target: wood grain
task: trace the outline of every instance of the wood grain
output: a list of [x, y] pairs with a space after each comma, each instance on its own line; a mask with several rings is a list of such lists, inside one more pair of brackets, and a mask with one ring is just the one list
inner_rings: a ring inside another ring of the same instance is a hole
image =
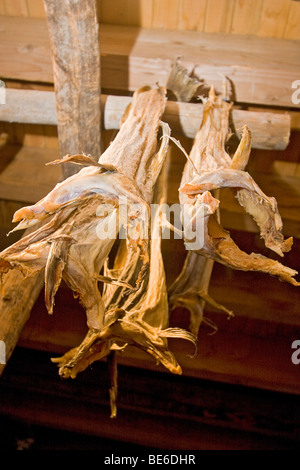
[[[290, 129], [290, 118], [289, 114], [253, 111], [234, 109], [232, 115], [231, 131], [240, 137], [243, 125], [247, 125], [252, 133], [253, 141], [252, 148], [284, 150], [289, 143]], [[7, 97], [6, 104], [0, 107], [0, 121], [40, 124], [56, 126], [57, 122], [56, 102], [54, 93], [49, 91], [7, 89]], [[171, 127], [172, 132], [184, 135], [190, 138], [194, 137], [201, 123], [203, 107], [201, 103], [193, 104], [168, 101], [163, 118]], [[132, 98], [124, 96], [101, 95], [101, 105], [102, 125], [104, 129], [119, 129], [122, 116], [127, 106], [132, 102]], [[71, 153], [66, 146], [65, 153]]]
[[[102, 57], [101, 59], [102, 89], [133, 91], [144, 85], [155, 86], [158, 81], [161, 86], [166, 84], [172, 64], [180, 55], [186, 67], [195, 67], [195, 73], [207, 86], [214, 85], [218, 93], [222, 90], [223, 76], [227, 76], [233, 83], [234, 100], [238, 102], [298, 108], [291, 100], [291, 83], [299, 78], [299, 47], [298, 42], [271, 38], [248, 37], [225, 34], [202, 33], [194, 31], [174, 31], [147, 29], [119, 26], [101, 25], [100, 36]], [[4, 79], [14, 79], [53, 83], [53, 76], [50, 47], [44, 20], [27, 18], [1, 17], [0, 46], [1, 74]]]
[[257, 31], [257, 36], [264, 36], [281, 38], [284, 37], [284, 34], [288, 16], [292, 1], [286, 0], [264, 0], [263, 3]]
[[[100, 98], [101, 94], [100, 81], [100, 57], [99, 32], [96, 5], [95, 1], [78, 0], [74, 2], [65, 1], [62, 5], [53, 0], [44, 0], [53, 59], [53, 65], [56, 99], [58, 132], [61, 157], [69, 153], [74, 154], [82, 152], [98, 160], [101, 153], [101, 117]], [[64, 166], [63, 171], [66, 177], [79, 171], [76, 166], [69, 164]]]
[[212, 33], [226, 33], [230, 32], [231, 26], [231, 19], [233, 12], [234, 4], [234, 0], [209, 0], [207, 3], [205, 22], [204, 31]]
[[206, 16], [207, 0], [182, 0], [178, 28], [183, 30], [187, 30], [204, 31], [205, 20]]
[[[286, 0], [220, 0], [216, 1], [200, 0], [182, 0], [170, 2], [170, 9], [165, 6], [169, 4], [152, 0], [132, 0], [113, 2], [109, 0], [97, 0], [100, 23], [153, 28], [158, 26], [165, 29], [176, 28], [186, 30], [225, 32], [229, 34], [234, 34], [275, 37], [283, 37], [289, 39], [300, 39], [299, 19], [300, 11], [300, 5], [296, 1]], [[42, 0], [20, 0], [12, 2], [7, 0], [2, 0], [0, 7], [0, 14], [10, 16], [24, 16], [34, 18], [46, 18]], [[157, 6], [161, 8], [157, 11]]]

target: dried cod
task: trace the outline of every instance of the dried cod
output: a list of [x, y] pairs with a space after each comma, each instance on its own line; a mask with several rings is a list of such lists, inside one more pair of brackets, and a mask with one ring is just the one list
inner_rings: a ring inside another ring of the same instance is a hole
[[[257, 223], [266, 245], [280, 255], [291, 249], [292, 239], [284, 240], [281, 232], [282, 224], [275, 199], [265, 195], [245, 170], [251, 149], [251, 135], [246, 126], [239, 146], [232, 159], [223, 149], [228, 135], [228, 123], [231, 104], [216, 95], [212, 89], [204, 105], [203, 120], [183, 173], [179, 195], [182, 212], [185, 242], [188, 252], [182, 272], [168, 293], [161, 251], [161, 237], [168, 171], [167, 151], [171, 137], [169, 126], [161, 121], [165, 107], [166, 93], [165, 88], [158, 87], [152, 90], [147, 88], [136, 91], [131, 105], [125, 113], [117, 136], [97, 162], [87, 155], [68, 155], [52, 164], [74, 163], [83, 167], [79, 172], [60, 183], [44, 198], [35, 205], [23, 208], [15, 213], [13, 221], [18, 223], [16, 230], [31, 228], [32, 232], [0, 253], [0, 275], [12, 269], [20, 269], [25, 276], [30, 276], [39, 271], [45, 272], [45, 301], [49, 314], [53, 313], [56, 293], [63, 279], [86, 310], [88, 331], [82, 343], [54, 361], [58, 365], [60, 376], [73, 378], [95, 361], [107, 357], [111, 365], [111, 416], [116, 416], [117, 382], [117, 368], [116, 351], [122, 351], [129, 345], [142, 349], [173, 373], [180, 374], [182, 369], [168, 346], [168, 338], [182, 338], [194, 344], [203, 315], [204, 302], [209, 302], [231, 315], [230, 311], [213, 300], [207, 293], [214, 260], [235, 269], [263, 271], [295, 285], [300, 285], [294, 279], [296, 272], [275, 261], [254, 253], [249, 255], [240, 250], [220, 223], [218, 190], [225, 186], [234, 190], [239, 202]], [[191, 313], [191, 333], [181, 329], [169, 327], [170, 307], [185, 306]], [[110, 255], [118, 237], [119, 243], [116, 255], [112, 260]], [[189, 83], [181, 73], [181, 84]], [[193, 90], [198, 84], [192, 79]], [[160, 129], [162, 134], [158, 150]]]
[[[147, 178], [147, 188], [151, 194], [150, 199], [152, 206], [156, 209], [148, 219], [144, 217], [144, 233], [148, 230], [148, 240], [146, 251], [142, 246], [129, 244], [127, 239], [122, 238], [111, 270], [108, 266], [108, 259], [104, 267], [104, 276], [123, 280], [134, 288], [130, 289], [112, 284], [105, 284], [103, 289], [102, 298], [105, 305], [105, 315], [103, 328], [99, 331], [90, 329], [80, 346], [71, 350], [61, 357], [53, 360], [59, 365], [60, 374], [64, 377], [74, 377], [92, 363], [107, 356], [112, 351], [122, 351], [129, 345], [138, 347], [154, 357], [156, 361], [164, 366], [173, 373], [181, 374], [182, 370], [175, 357], [168, 347], [168, 338], [181, 338], [196, 343], [193, 335], [179, 328], [169, 328], [169, 309], [165, 275], [161, 251], [162, 211], [161, 207], [165, 204], [168, 165], [166, 159], [170, 134], [169, 127], [162, 122], [163, 132], [163, 141], [159, 150], [152, 158], [151, 165], [152, 169]], [[116, 415], [116, 380], [111, 390], [112, 417]], [[116, 366], [113, 360], [114, 367], [112, 379], [116, 374]]]
[[[185, 234], [185, 242], [188, 252], [182, 271], [169, 290], [170, 303], [173, 308], [180, 306], [187, 308], [191, 315], [190, 329], [197, 335], [203, 316], [203, 309], [205, 300], [231, 315], [233, 314], [225, 308], [213, 301], [207, 291], [214, 260], [231, 268], [246, 271], [262, 271], [299, 287], [299, 283], [294, 278], [297, 272], [274, 260], [256, 253], [247, 254], [240, 249], [231, 238], [229, 232], [222, 227], [219, 216], [219, 197], [218, 192], [221, 188], [230, 187], [234, 192], [240, 204], [253, 218], [257, 224], [266, 246], [281, 256], [290, 250], [293, 242], [292, 238], [284, 239], [282, 232], [282, 222], [275, 198], [266, 196], [245, 169], [251, 152], [251, 134], [248, 128], [244, 126], [242, 137], [238, 147], [232, 159], [225, 149], [225, 145], [229, 131], [229, 115], [232, 104], [221, 96], [216, 96], [213, 87], [204, 103], [203, 119], [195, 140], [183, 173], [179, 195], [182, 210], [183, 227], [191, 226]], [[191, 232], [197, 241], [188, 237]]]
[[[141, 89], [135, 93], [131, 107], [125, 113], [119, 133], [97, 162], [85, 155], [69, 155], [53, 164], [73, 163], [84, 166], [79, 172], [60, 183], [44, 198], [35, 205], [23, 208], [16, 212], [13, 220], [20, 223], [14, 230], [34, 227], [37, 223], [44, 223], [39, 228], [5, 250], [0, 255], [0, 269], [2, 273], [14, 268], [20, 269], [27, 277], [40, 270], [45, 270], [45, 300], [49, 313], [53, 312], [55, 295], [62, 280], [70, 287], [86, 310], [88, 330], [86, 337], [80, 345], [53, 361], [58, 364], [60, 374], [64, 377], [73, 377], [94, 361], [109, 355], [111, 351], [122, 350], [130, 344], [143, 349], [174, 373], [181, 373], [181, 369], [168, 345], [167, 337], [179, 337], [194, 342], [194, 336], [178, 328], [169, 328], [169, 311], [164, 270], [160, 248], [161, 217], [159, 209], [151, 220], [150, 203], [160, 205], [165, 197], [167, 167], [164, 167], [168, 149], [170, 134], [169, 126], [161, 121], [166, 99], [165, 90], [160, 87], [156, 89]], [[112, 270], [108, 268], [107, 258], [119, 234], [123, 233]], [[113, 369], [113, 385], [111, 390], [112, 416], [116, 415], [116, 365]], [[161, 143], [157, 152], [158, 137], [160, 127], [162, 131]], [[99, 287], [99, 281], [105, 285], [101, 294]]]

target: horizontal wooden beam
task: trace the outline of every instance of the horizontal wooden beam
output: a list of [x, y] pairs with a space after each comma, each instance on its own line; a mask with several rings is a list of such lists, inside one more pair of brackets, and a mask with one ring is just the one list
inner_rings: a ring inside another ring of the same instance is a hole
[[[22, 438], [27, 430], [17, 422], [27, 423], [29, 437], [34, 441], [32, 450], [72, 450], [85, 449], [102, 451], [103, 458], [117, 451], [118, 456], [138, 455], [143, 452], [144, 458], [151, 453], [165, 455], [167, 449], [174, 455], [181, 451], [182, 457], [195, 455], [195, 465], [201, 464], [201, 454], [197, 450], [281, 450], [296, 450], [299, 446], [299, 414], [298, 397], [287, 394], [281, 394], [237, 386], [232, 386], [127, 367], [119, 367], [119, 398], [117, 419], [110, 419], [107, 386], [107, 363], [99, 362], [75, 380], [62, 381], [56, 375], [47, 352], [43, 353], [18, 347], [1, 380], [0, 402], [1, 426], [9, 431], [2, 439], [2, 445], [8, 440], [13, 428], [17, 427], [16, 436], [22, 428]], [[61, 430], [72, 431], [78, 433], [64, 435]]]
[[[227, 76], [232, 84], [232, 94], [235, 102], [282, 107], [295, 108], [299, 106], [292, 96], [295, 91], [292, 87], [293, 82], [300, 79], [299, 45], [298, 41], [269, 38], [220, 34], [204, 33], [193, 31], [170, 31], [100, 24], [101, 57], [101, 73], [102, 89], [110, 89], [132, 91], [144, 85], [154, 86], [158, 81], [161, 86], [166, 85], [172, 65], [177, 58], [181, 57], [182, 61], [204, 84], [201, 93], [208, 86], [214, 85], [217, 91], [222, 91], [223, 76]], [[2, 79], [14, 79], [47, 83], [53, 83], [53, 73], [48, 33], [45, 20], [41, 19], [13, 17], [0, 17], [1, 26], [0, 37], [0, 56], [1, 70], [0, 74]]]
[[[261, 111], [249, 111], [238, 109], [232, 109], [232, 132], [240, 136], [244, 125], [248, 126], [251, 131], [253, 140], [253, 148], [283, 150], [288, 146], [290, 134], [290, 118], [289, 114]], [[57, 125], [56, 104], [54, 92], [48, 91], [13, 89], [6, 89], [6, 104], [0, 106], [0, 121], [52, 125]], [[173, 133], [181, 134], [190, 138], [194, 138], [202, 120], [203, 107], [201, 103], [196, 104], [168, 101], [163, 119], [170, 124]], [[101, 95], [102, 118], [104, 130], [119, 129], [121, 119], [126, 107], [131, 103], [132, 97], [110, 95]]]

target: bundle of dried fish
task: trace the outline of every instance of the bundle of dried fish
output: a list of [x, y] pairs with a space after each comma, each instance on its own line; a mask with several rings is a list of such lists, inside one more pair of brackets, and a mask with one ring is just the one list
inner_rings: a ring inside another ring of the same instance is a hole
[[[126, 113], [118, 135], [97, 162], [84, 155], [68, 156], [54, 164], [70, 162], [85, 166], [78, 173], [59, 184], [42, 200], [33, 206], [23, 208], [15, 214], [14, 221], [19, 223], [16, 229], [32, 227], [38, 222], [45, 221], [41, 227], [0, 254], [0, 268], [2, 272], [15, 268], [21, 269], [26, 277], [38, 271], [45, 269], [45, 301], [50, 314], [53, 310], [55, 293], [63, 279], [79, 298], [86, 311], [89, 330], [82, 344], [54, 361], [58, 363], [61, 376], [73, 377], [94, 361], [106, 356], [112, 351], [125, 348], [130, 343], [146, 351], [171, 371], [180, 374], [181, 368], [168, 348], [167, 337], [180, 337], [194, 342], [192, 334], [182, 330], [169, 328], [169, 313], [164, 271], [160, 248], [160, 211], [156, 214], [152, 224], [149, 205], [153, 202], [160, 204], [164, 198], [163, 190], [166, 186], [166, 177], [156, 186], [159, 175], [166, 175], [162, 170], [167, 154], [170, 131], [169, 127], [160, 121], [165, 105], [165, 89], [159, 88], [154, 90], [144, 89], [136, 92], [131, 107]], [[123, 232], [121, 243], [111, 271], [105, 263], [118, 234]], [[115, 415], [116, 384], [114, 380], [112, 391], [112, 415]], [[158, 131], [162, 127], [162, 142], [157, 153]], [[98, 284], [99, 280], [107, 284], [101, 296]]]
[[[173, 373], [180, 374], [181, 368], [174, 355], [169, 349], [167, 339], [171, 337], [181, 338], [196, 343], [193, 335], [179, 328], [169, 328], [169, 309], [165, 275], [161, 251], [161, 208], [165, 203], [165, 196], [167, 184], [166, 180], [168, 167], [166, 160], [169, 136], [169, 127], [161, 122], [163, 129], [163, 141], [158, 153], [152, 156], [151, 169], [145, 182], [148, 189], [144, 194], [150, 194], [151, 205], [157, 209], [150, 214], [150, 218], [144, 217], [145, 226], [143, 232], [148, 231], [148, 242], [146, 250], [138, 244], [132, 246], [126, 238], [122, 239], [113, 264], [113, 269], [109, 269], [107, 260], [104, 267], [104, 277], [116, 279], [122, 279], [124, 283], [135, 287], [131, 289], [111, 283], [104, 286], [102, 297], [105, 307], [104, 326], [98, 331], [90, 329], [80, 346], [69, 351], [63, 357], [52, 359], [59, 365], [60, 374], [64, 377], [74, 377], [92, 363], [107, 356], [113, 351], [123, 350], [129, 345], [135, 346], [145, 351], [151, 355], [160, 363]], [[113, 360], [114, 367], [112, 377], [111, 400], [112, 416], [116, 416], [116, 364]], [[146, 270], [142, 267], [146, 261]]]
[[[242, 138], [232, 159], [225, 150], [225, 144], [228, 137], [231, 104], [220, 96], [216, 96], [213, 87], [204, 103], [203, 121], [195, 138], [188, 162], [185, 167], [179, 191], [180, 202], [183, 209], [183, 224], [185, 228], [189, 227], [189, 232], [185, 231], [185, 244], [189, 252], [181, 274], [171, 287], [169, 292], [171, 307], [184, 306], [191, 312], [191, 329], [196, 335], [203, 316], [203, 300], [214, 303], [207, 293], [208, 284], [213, 261], [217, 261], [233, 269], [259, 271], [278, 276], [280, 280], [286, 281], [296, 286], [300, 284], [293, 277], [298, 273], [276, 261], [255, 253], [248, 254], [239, 249], [226, 230], [221, 225], [218, 212], [219, 199], [215, 192], [224, 187], [232, 188], [240, 204], [255, 219], [266, 246], [281, 256], [292, 248], [293, 238], [285, 240], [281, 232], [282, 224], [276, 201], [273, 197], [266, 196], [248, 173], [244, 170], [247, 164], [251, 148], [251, 134], [247, 127], [244, 127]], [[196, 239], [189, 238], [191, 232]], [[215, 305], [225, 311], [224, 307]]]
[[[119, 226], [119, 202], [121, 198], [127, 201], [128, 218], [139, 221], [136, 205], [146, 205], [138, 189], [129, 178], [118, 172], [115, 168], [93, 163], [92, 159], [85, 158], [92, 166], [84, 168], [78, 173], [59, 184], [42, 200], [33, 206], [23, 208], [15, 213], [14, 222], [21, 221], [15, 229], [23, 229], [45, 219], [45, 224], [1, 253], [0, 262], [2, 272], [14, 267], [20, 269], [27, 277], [45, 268], [45, 301], [49, 313], [53, 313], [54, 299], [62, 278], [79, 298], [86, 311], [88, 327], [100, 329], [103, 325], [104, 307], [98, 286], [98, 281], [113, 282], [119, 283], [120, 281], [101, 277], [99, 273], [116, 237]], [[76, 163], [81, 160], [81, 156], [74, 156], [65, 159]], [[98, 233], [107, 226], [107, 236], [100, 238]], [[102, 217], [98, 210], [104, 206], [106, 210]]]

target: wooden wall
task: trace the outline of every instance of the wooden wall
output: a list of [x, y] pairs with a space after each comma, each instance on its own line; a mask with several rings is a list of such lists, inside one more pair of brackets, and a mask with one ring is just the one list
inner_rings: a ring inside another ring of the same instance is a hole
[[[161, 28], [185, 30], [194, 30], [207, 32], [264, 36], [300, 40], [300, 2], [293, 0], [112, 0], [98, 0], [99, 6], [99, 18], [101, 23], [140, 26], [150, 28]], [[45, 14], [42, 0], [0, 0], [0, 15], [25, 16], [43, 18]]]

